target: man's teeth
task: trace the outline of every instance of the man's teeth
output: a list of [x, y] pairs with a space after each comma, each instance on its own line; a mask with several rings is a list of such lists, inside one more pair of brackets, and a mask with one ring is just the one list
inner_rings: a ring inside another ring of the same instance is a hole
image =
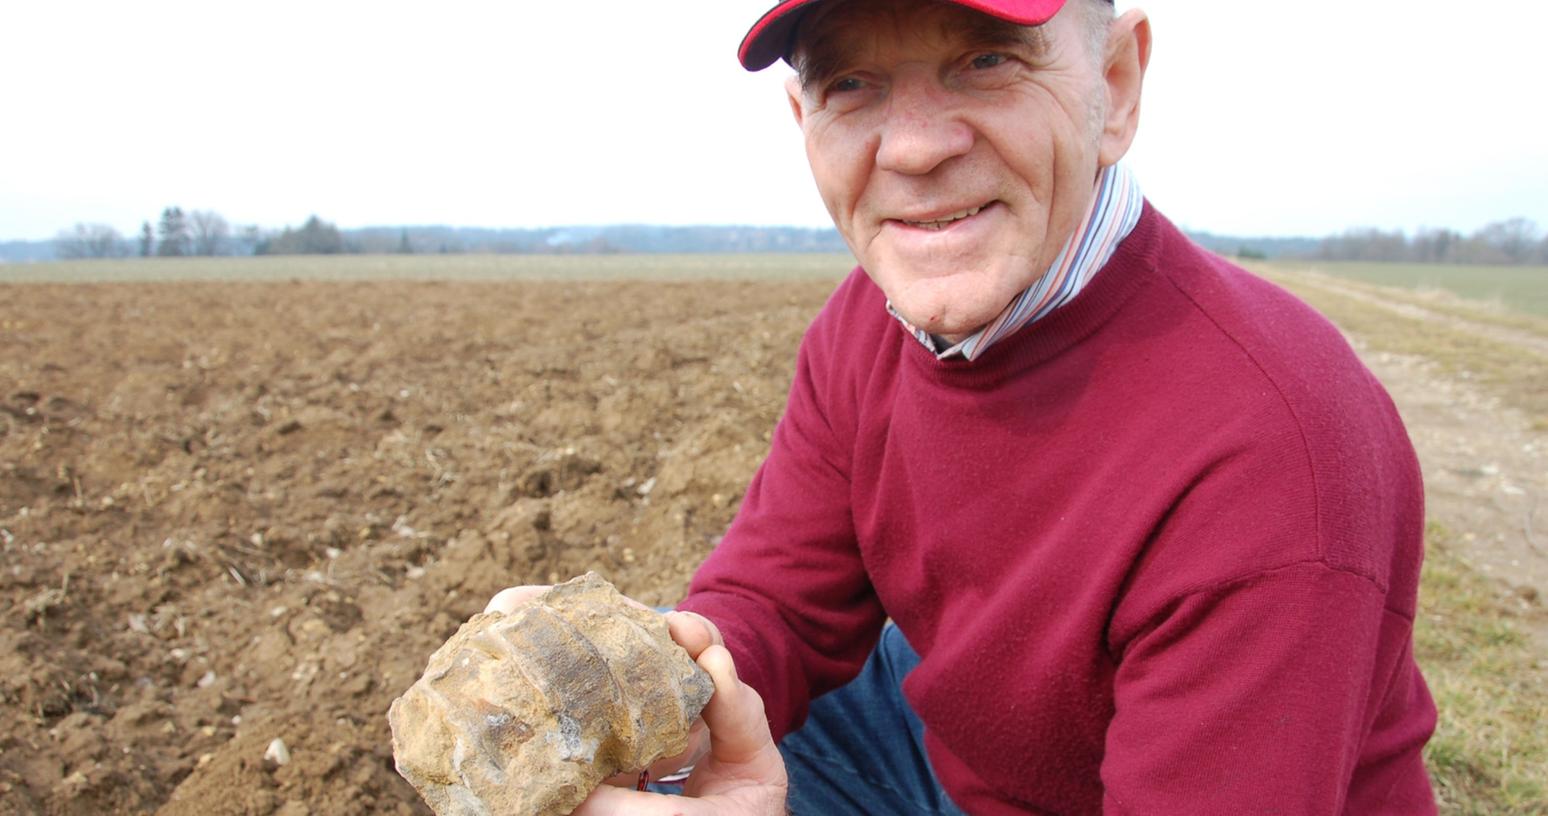
[[929, 230], [941, 230], [953, 222], [978, 214], [986, 205], [971, 208], [952, 214], [940, 219], [928, 221], [904, 221], [906, 225]]

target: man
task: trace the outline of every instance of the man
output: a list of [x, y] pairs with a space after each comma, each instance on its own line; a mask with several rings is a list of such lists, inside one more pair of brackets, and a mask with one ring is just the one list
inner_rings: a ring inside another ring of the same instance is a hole
[[[1436, 713], [1410, 651], [1423, 526], [1419, 468], [1392, 403], [1329, 324], [1284, 293], [1196, 247], [1145, 202], [1119, 163], [1135, 135], [1151, 38], [1147, 17], [1094, 0], [787, 0], [760, 19], [741, 46], [742, 64], [756, 71], [783, 57], [797, 69], [788, 92], [822, 199], [861, 266], [838, 288], [803, 340], [788, 407], [731, 530], [703, 566], [671, 622], [677, 639], [728, 678], [722, 642], [745, 684], [721, 682], [725, 702], [708, 723], [714, 745], [690, 791], [713, 796], [661, 812], [778, 813], [786, 770], [795, 813], [1433, 813], [1435, 805], [1420, 755]], [[653, 812], [663, 801], [629, 791], [601, 791], [582, 812]], [[756, 723], [760, 696], [785, 766]]]

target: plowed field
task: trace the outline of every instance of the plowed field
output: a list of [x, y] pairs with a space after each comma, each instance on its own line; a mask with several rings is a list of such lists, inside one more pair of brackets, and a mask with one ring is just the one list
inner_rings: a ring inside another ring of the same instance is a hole
[[[0, 308], [0, 814], [428, 813], [392, 768], [385, 709], [420, 672], [429, 653], [503, 585], [552, 581], [594, 568], [646, 603], [670, 603], [728, 523], [781, 410], [799, 335], [832, 286], [831, 281], [797, 283], [219, 283], [8, 286]], [[275, 738], [285, 741], [292, 760], [281, 767], [263, 758]]]

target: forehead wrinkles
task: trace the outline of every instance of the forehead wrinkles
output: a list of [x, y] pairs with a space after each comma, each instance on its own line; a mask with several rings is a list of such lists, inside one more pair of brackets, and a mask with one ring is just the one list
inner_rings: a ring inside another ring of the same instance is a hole
[[793, 60], [802, 85], [807, 88], [844, 70], [851, 61], [881, 50], [888, 38], [904, 44], [928, 48], [945, 46], [991, 49], [1027, 48], [1034, 57], [1042, 57], [1049, 49], [1045, 27], [1020, 26], [949, 3], [932, 0], [906, 0], [900, 3], [883, 0], [851, 0], [824, 3], [801, 19], [794, 41]]

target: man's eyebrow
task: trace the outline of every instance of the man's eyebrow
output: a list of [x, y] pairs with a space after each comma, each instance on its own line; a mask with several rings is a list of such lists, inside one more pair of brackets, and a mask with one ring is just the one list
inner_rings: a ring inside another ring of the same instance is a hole
[[1024, 26], [980, 15], [974, 15], [965, 25], [958, 19], [942, 26], [942, 36], [960, 37], [969, 46], [988, 49], [999, 48], [1026, 48], [1033, 52], [1033, 56], [1041, 56], [1048, 51], [1047, 36], [1043, 26]]

